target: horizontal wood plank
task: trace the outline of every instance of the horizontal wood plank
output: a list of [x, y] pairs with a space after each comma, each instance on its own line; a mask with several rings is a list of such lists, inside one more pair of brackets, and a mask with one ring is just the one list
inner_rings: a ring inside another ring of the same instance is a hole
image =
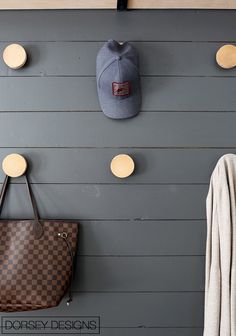
[[[97, 94], [96, 83], [95, 78], [87, 77], [72, 77], [74, 78], [63, 77], [58, 78], [50, 77], [34, 78], [30, 77], [0, 77], [0, 111], [4, 112], [7, 111], [95, 111], [100, 110]], [[236, 101], [236, 97], [234, 88], [236, 84], [236, 77], [202, 78], [194, 78], [176, 77], [172, 78], [164, 77], [144, 77], [142, 80], [142, 111], [235, 111]]]
[[[218, 66], [215, 61], [215, 55], [217, 50], [221, 47], [223, 43], [187, 42], [149, 42], [144, 41], [140, 42], [132, 42], [139, 52], [140, 66], [140, 74], [143, 76], [236, 76], [236, 68], [227, 70], [227, 72]], [[4, 63], [2, 57], [0, 60], [0, 77], [5, 76], [38, 76], [42, 77], [51, 76], [95, 76], [95, 70], [96, 56], [105, 41], [99, 42], [32, 42], [22, 42], [22, 44], [28, 53], [28, 62], [24, 67], [16, 71], [8, 68]], [[4, 48], [11, 42], [0, 42], [0, 54], [3, 53]]]
[[[76, 0], [28, 0], [24, 1], [16, 0], [1, 0], [0, 5], [1, 10], [29, 9], [33, 10], [38, 9], [116, 9], [117, 5], [115, 0], [96, 1]], [[153, 0], [147, 0], [144, 2], [140, 0], [130, 0], [128, 4], [128, 9], [158, 9], [162, 8], [169, 9], [184, 9], [188, 8], [207, 9], [236, 9], [236, 4], [235, 0], [231, 0], [226, 2], [222, 0], [216, 0], [212, 1], [208, 0], [202, 0], [198, 1], [190, 0], [180, 0], [176, 1], [172, 0], [163, 0], [159, 1]]]
[[131, 220], [127, 221], [81, 221], [80, 225], [79, 240], [79, 247], [78, 251], [80, 255], [93, 256], [101, 256], [118, 255], [122, 256], [129, 255], [137, 256], [142, 255], [167, 255], [205, 255], [206, 233], [206, 221], [200, 221], [177, 220], [171, 221], [146, 221]]
[[[101, 113], [97, 112], [91, 113], [86, 112], [78, 113], [73, 112], [53, 113], [42, 112], [24, 113], [10, 113], [0, 113], [0, 141], [1, 147], [110, 147], [200, 147], [235, 147], [235, 135], [236, 113], [232, 112], [205, 113], [191, 112], [178, 112], [168, 113], [164, 112], [152, 113], [144, 112], [133, 119], [122, 121], [113, 120], [106, 117]], [[92, 135], [87, 131], [92, 128]], [[13, 128], [14, 124], [18, 126]]]
[[[178, 328], [179, 327], [203, 327], [203, 293], [191, 292], [184, 293], [103, 293], [78, 293], [74, 294], [73, 302], [67, 307], [65, 298], [59, 307], [48, 310], [41, 310], [40, 316], [47, 316], [50, 321], [50, 316], [100, 316], [101, 320], [101, 326], [106, 328], [111, 327], [125, 328], [168, 327]], [[27, 312], [27, 316], [24, 312], [13, 314], [16, 316], [30, 317], [39, 316], [39, 311]], [[2, 316], [8, 316], [10, 315], [2, 312]]]
[[96, 292], [143, 292], [148, 291], [152, 292], [159, 291], [204, 291], [204, 266], [205, 258], [197, 256], [177, 257], [117, 257], [80, 257], [77, 259], [76, 276], [73, 283], [73, 288], [75, 291]]
[[6, 10], [11, 9], [33, 9], [31, 10], [38, 9], [116, 9], [116, 0], [104, 0], [106, 1], [92, 0], [87, 1], [85, 0], [28, 0], [24, 1], [20, 0], [12, 0], [4, 1], [6, 0], [1, 0], [0, 5], [0, 9]]
[[[33, 187], [42, 218], [93, 219], [198, 219], [205, 219], [205, 199], [207, 194], [208, 186], [204, 185], [115, 185], [96, 185], [34, 184]], [[32, 211], [29, 203], [26, 202], [26, 187], [22, 184], [13, 184], [10, 189], [7, 201], [4, 208], [3, 217], [8, 218], [28, 218], [32, 217]]]
[[[149, 327], [141, 326], [139, 327], [115, 328], [111, 327], [105, 328], [107, 327], [100, 327], [100, 335], [105, 336], [120, 336], [122, 331], [122, 336], [156, 336], [158, 332], [158, 336], [202, 336], [203, 330], [203, 328], [169, 328]], [[67, 329], [67, 333], [63, 333], [62, 329], [61, 331], [57, 330], [57, 331], [53, 333], [53, 330], [50, 330], [50, 335], [55, 336], [57, 335], [66, 336], [70, 334], [70, 333]], [[41, 334], [37, 334], [33, 333], [36, 335], [43, 335]], [[79, 330], [75, 330], [76, 333]], [[88, 330], [84, 330], [82, 331], [86, 331]], [[90, 329], [90, 333], [91, 335], [91, 331]], [[9, 329], [8, 332], [9, 334]]]
[[[236, 41], [235, 22], [235, 15], [234, 11], [198, 11], [194, 10], [182, 11], [168, 11], [164, 10], [152, 11], [130, 11], [119, 13], [115, 10], [93, 11], [80, 10], [66, 11], [21, 11], [17, 12], [11, 11], [4, 11], [0, 12], [0, 41], [71, 41], [76, 40], [91, 41], [99, 41], [108, 39], [112, 36], [115, 39], [121, 40], [188, 41]], [[138, 29], [141, 22], [149, 22], [144, 29]], [[212, 24], [212, 22], [224, 22], [224, 29], [218, 24]], [[29, 29], [29, 27], [34, 27], [34, 33]], [[14, 25], [8, 24], [14, 21]], [[101, 22], [107, 22], [103, 26]], [[186, 28], [191, 26], [191, 30]]]
[[203, 328], [161, 328], [149, 327], [151, 328], [145, 327], [138, 327], [136, 328], [122, 328], [122, 330], [118, 328], [117, 329], [109, 328], [101, 328], [101, 335], [104, 336], [120, 336], [122, 331], [122, 336], [156, 336], [158, 332], [158, 336], [202, 336], [203, 332]]
[[[223, 149], [193, 149], [127, 148], [123, 149], [111, 148], [20, 148], [0, 148], [0, 162], [2, 162], [5, 156], [11, 153], [20, 153], [26, 158], [29, 166], [31, 181], [35, 183], [87, 183], [91, 184], [98, 183], [108, 184], [110, 183], [117, 184], [170, 183], [176, 184], [179, 183], [209, 183], [210, 176], [219, 158], [227, 153], [236, 153], [236, 149], [227, 148]], [[122, 152], [129, 155], [134, 159], [136, 168], [132, 176], [126, 179], [120, 179], [115, 177], [110, 170], [110, 163], [113, 157]], [[0, 181], [4, 180], [4, 173], [0, 169]], [[14, 180], [15, 183], [22, 182], [22, 177]]]
[[179, 1], [171, 0], [145, 0], [145, 2], [141, 0], [130, 0], [130, 4], [129, 2], [128, 8], [133, 9], [162, 9], [160, 8], [169, 9], [187, 9], [191, 8], [198, 9], [234, 9], [236, 8], [236, 4], [235, 0], [231, 0], [226, 2], [222, 0], [212, 0], [214, 1], [206, 0], [200, 0], [196, 1], [192, 0], [177, 0]]

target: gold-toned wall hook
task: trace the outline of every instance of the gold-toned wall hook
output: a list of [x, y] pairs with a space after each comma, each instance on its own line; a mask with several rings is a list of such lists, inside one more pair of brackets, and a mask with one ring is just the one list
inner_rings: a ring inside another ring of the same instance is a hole
[[5, 174], [11, 177], [18, 177], [22, 176], [25, 172], [27, 168], [27, 162], [25, 158], [22, 155], [13, 153], [6, 156], [2, 162], [2, 168]]
[[129, 155], [125, 154], [119, 154], [113, 158], [110, 164], [110, 168], [112, 173], [117, 177], [121, 178], [125, 178], [129, 176], [133, 173], [135, 166], [135, 164], [133, 160]]
[[229, 45], [225, 45], [218, 49], [217, 53], [216, 54], [216, 61], [219, 66], [225, 69], [230, 69], [235, 67], [236, 65], [236, 46], [228, 44]]

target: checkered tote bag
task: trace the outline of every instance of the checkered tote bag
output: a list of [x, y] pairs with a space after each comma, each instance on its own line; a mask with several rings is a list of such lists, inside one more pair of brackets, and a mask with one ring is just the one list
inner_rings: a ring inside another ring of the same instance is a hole
[[[78, 227], [78, 223], [59, 220], [40, 220], [36, 204], [27, 176], [25, 174], [26, 185], [34, 214], [34, 220], [0, 220], [0, 311], [5, 312], [27, 311], [52, 307], [57, 306], [67, 291], [69, 290], [69, 296], [68, 305], [71, 300], [71, 282], [73, 275], [73, 260], [76, 253]], [[6, 175], [2, 188], [0, 196], [0, 211], [1, 211], [10, 178]]]

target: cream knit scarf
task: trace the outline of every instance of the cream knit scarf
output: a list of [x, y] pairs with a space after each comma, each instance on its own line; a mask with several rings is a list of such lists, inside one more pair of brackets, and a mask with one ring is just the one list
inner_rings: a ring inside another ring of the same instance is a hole
[[206, 258], [205, 289], [205, 313], [204, 336], [236, 336], [236, 196], [236, 155], [232, 154], [227, 154], [220, 158], [211, 176], [210, 185], [206, 203], [207, 211], [207, 235]]

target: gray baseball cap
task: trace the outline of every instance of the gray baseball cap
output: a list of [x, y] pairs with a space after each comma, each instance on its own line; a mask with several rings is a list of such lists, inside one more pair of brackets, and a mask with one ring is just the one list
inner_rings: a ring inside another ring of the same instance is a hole
[[139, 72], [138, 52], [128, 41], [121, 44], [112, 39], [107, 41], [99, 51], [97, 57], [96, 65], [97, 87], [98, 95], [101, 107], [105, 115], [111, 118], [118, 119], [129, 118], [137, 115], [140, 109], [141, 101], [141, 92]]

